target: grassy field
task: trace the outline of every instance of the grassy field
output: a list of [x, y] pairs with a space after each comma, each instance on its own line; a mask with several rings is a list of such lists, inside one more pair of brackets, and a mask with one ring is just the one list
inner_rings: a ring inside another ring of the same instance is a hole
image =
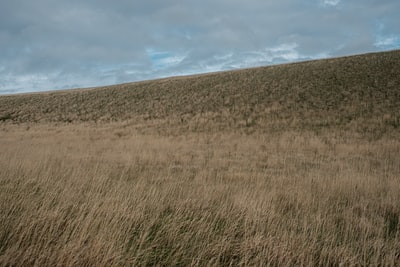
[[400, 266], [400, 51], [189, 77], [174, 78], [95, 89], [8, 96], [0, 96], [0, 266], [206, 266], [231, 265], [254, 266]]

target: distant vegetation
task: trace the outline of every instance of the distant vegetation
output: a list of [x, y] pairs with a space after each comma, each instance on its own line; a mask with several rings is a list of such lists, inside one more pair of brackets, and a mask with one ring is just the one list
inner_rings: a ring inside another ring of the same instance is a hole
[[399, 266], [400, 259], [400, 51], [388, 52], [202, 75], [172, 78], [83, 90], [0, 96], [0, 266], [218, 266], [222, 265], [279, 266]]
[[6, 96], [0, 97], [0, 117], [2, 121], [10, 121], [15, 123], [54, 122], [101, 122], [134, 120], [166, 120], [178, 124], [183, 121], [191, 130], [200, 131], [210, 128], [225, 129], [248, 127], [263, 131], [270, 131], [276, 129], [311, 129], [330, 128], [356, 131], [362, 134], [382, 134], [387, 131], [400, 130], [400, 51], [381, 53], [266, 67], [194, 76], [172, 78], [98, 88], [94, 89]]

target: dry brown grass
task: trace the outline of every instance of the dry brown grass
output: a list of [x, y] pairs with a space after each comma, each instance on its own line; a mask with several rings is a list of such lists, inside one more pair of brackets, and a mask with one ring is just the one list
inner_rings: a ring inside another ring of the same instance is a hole
[[253, 134], [247, 135], [224, 132], [210, 134], [194, 133], [177, 136], [143, 135], [127, 124], [118, 123], [96, 127], [82, 125], [58, 126], [4, 127], [0, 135], [0, 265], [72, 266], [147, 265], [268, 265], [277, 266], [354, 265], [397, 266], [400, 261], [400, 175], [400, 141], [396, 139], [382, 139], [378, 141], [343, 139], [332, 133], [318, 136], [311, 132], [288, 132], [278, 135]]
[[266, 67], [196, 76], [182, 77], [104, 87], [90, 90], [81, 90], [5, 96], [0, 97], [0, 123], [67, 123], [125, 121], [158, 123], [163, 122], [158, 128], [160, 133], [165, 133], [178, 127], [193, 132], [204, 132], [239, 129], [246, 132], [270, 132], [294, 130], [309, 130], [318, 132], [323, 129], [350, 131], [355, 132], [363, 137], [378, 139], [383, 136], [400, 130], [400, 50], [389, 52]]
[[7, 96], [0, 96], [0, 266], [215, 266], [221, 265], [300, 266], [400, 266], [400, 51], [182, 78], [174, 78], [88, 90]]

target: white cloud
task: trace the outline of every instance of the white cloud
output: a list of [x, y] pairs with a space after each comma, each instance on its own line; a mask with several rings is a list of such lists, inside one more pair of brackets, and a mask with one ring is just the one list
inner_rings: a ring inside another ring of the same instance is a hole
[[374, 45], [379, 48], [384, 49], [392, 49], [399, 48], [400, 46], [400, 36], [390, 35], [392, 36], [388, 36], [382, 37], [384, 36], [377, 37], [377, 39]]
[[323, 0], [323, 5], [328, 6], [337, 6], [340, 2], [342, 0]]
[[299, 47], [298, 43], [283, 43], [279, 45], [258, 50], [236, 53], [227, 53], [213, 56], [214, 60], [205, 60], [199, 64], [198, 72], [202, 70], [209, 71], [219, 71], [231, 69], [249, 68], [250, 67], [262, 66], [280, 63], [296, 62], [297, 61], [324, 58], [328, 57], [329, 53], [318, 53], [309, 55], [307, 54], [303, 54], [298, 51]]
[[151, 49], [146, 49], [146, 51], [149, 57], [153, 64], [153, 68], [156, 70], [164, 69], [175, 66], [176, 65], [183, 61], [186, 57], [186, 55], [182, 55], [176, 54], [172, 52], [164, 52], [155, 50], [150, 48]]
[[297, 43], [294, 43], [290, 44], [283, 44], [279, 46], [269, 49], [272, 54], [274, 58], [283, 58], [284, 60], [291, 61], [295, 61], [299, 59], [301, 57], [296, 49], [298, 46], [298, 44]]

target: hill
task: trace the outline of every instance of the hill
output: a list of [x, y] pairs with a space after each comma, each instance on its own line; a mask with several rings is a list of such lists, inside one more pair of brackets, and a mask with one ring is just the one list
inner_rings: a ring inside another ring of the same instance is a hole
[[149, 121], [158, 122], [168, 120], [170, 124], [196, 131], [213, 128], [226, 129], [248, 128], [265, 131], [284, 129], [311, 129], [332, 128], [356, 131], [365, 134], [378, 136], [389, 131], [397, 130], [400, 126], [400, 51], [393, 51], [289, 64], [183, 77], [175, 77], [164, 79], [88, 89], [18, 95], [0, 96], [0, 121], [14, 123], [59, 122]]
[[0, 96], [0, 266], [399, 266], [400, 258], [400, 51], [387, 52], [185, 77], [179, 77], [90, 89], [4, 96]]

